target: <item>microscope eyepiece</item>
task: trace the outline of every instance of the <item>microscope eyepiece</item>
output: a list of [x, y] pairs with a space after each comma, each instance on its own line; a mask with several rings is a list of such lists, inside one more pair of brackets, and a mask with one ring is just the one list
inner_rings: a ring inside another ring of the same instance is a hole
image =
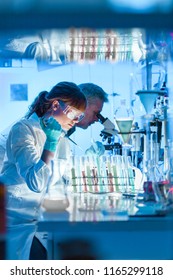
[[105, 122], [107, 118], [105, 118], [99, 113], [95, 115], [97, 116], [97, 117], [101, 123], [104, 123]]

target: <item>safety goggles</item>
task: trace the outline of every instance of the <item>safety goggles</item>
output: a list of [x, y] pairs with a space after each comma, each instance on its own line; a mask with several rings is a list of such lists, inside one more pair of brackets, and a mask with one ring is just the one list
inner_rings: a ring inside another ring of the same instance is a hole
[[66, 107], [66, 105], [63, 101], [59, 101], [60, 107], [62, 108], [63, 112], [67, 117], [68, 118], [71, 120], [75, 120], [76, 122], [80, 122], [85, 116], [85, 114], [79, 110], [78, 110], [72, 106], [68, 105]]

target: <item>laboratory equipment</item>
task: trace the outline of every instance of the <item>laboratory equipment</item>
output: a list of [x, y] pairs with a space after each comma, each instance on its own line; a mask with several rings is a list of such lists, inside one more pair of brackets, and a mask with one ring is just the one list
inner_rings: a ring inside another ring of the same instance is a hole
[[[130, 156], [133, 167], [139, 167], [143, 175], [143, 177], [140, 183], [142, 192], [145, 192], [145, 200], [152, 200], [161, 203], [165, 203], [165, 201], [171, 180], [172, 169], [171, 154], [172, 148], [171, 148], [168, 130], [168, 119], [169, 101], [168, 90], [166, 87], [167, 76], [166, 71], [162, 71], [163, 66], [159, 63], [162, 72], [159, 76], [158, 83], [152, 88], [152, 74], [153, 61], [151, 64], [148, 71], [147, 64], [149, 62], [150, 56], [146, 54], [146, 67], [143, 67], [141, 74], [142, 74], [142, 79], [143, 89], [136, 92], [136, 94], [146, 113], [140, 116], [140, 128], [137, 122], [133, 122], [135, 116], [133, 114], [126, 106], [126, 100], [121, 100], [121, 105], [115, 112], [115, 127], [109, 119], [98, 114], [98, 117], [104, 128], [101, 133], [103, 144], [107, 138], [108, 145], [111, 151], [110, 156], [114, 155], [114, 149], [116, 145], [120, 145], [119, 152], [115, 154]], [[117, 163], [122, 167], [121, 174], [116, 171], [116, 188], [120, 188], [123, 193], [126, 191], [130, 190], [129, 180], [125, 179], [127, 176], [127, 160], [122, 157], [123, 163]], [[145, 69], [148, 73], [143, 73]], [[118, 184], [118, 179], [121, 183]], [[114, 131], [117, 129], [118, 133]]]
[[[157, 158], [158, 160], [158, 156], [155, 152], [159, 152], [157, 148], [157, 144], [158, 146], [161, 139], [156, 138], [156, 133], [158, 136], [160, 131], [159, 131], [158, 120], [157, 118], [157, 122], [154, 114], [152, 114], [156, 100], [156, 99], [159, 95], [163, 94], [162, 91], [155, 91], [141, 90], [136, 93], [139, 97], [146, 111], [146, 114], [142, 116], [143, 125], [145, 130], [144, 137], [144, 143], [143, 164], [143, 170], [145, 173], [148, 168], [147, 169], [147, 164]], [[157, 130], [158, 128], [158, 130], [152, 131], [153, 125], [154, 124], [156, 128]], [[156, 162], [152, 162], [155, 163], [156, 165]]]
[[71, 156], [71, 163], [70, 167], [71, 171], [71, 189], [73, 193], [88, 193], [99, 194], [112, 193], [117, 194], [129, 193], [134, 194], [139, 187], [142, 179], [142, 172], [137, 168], [132, 165], [131, 158], [129, 157], [118, 155], [102, 155], [101, 157], [95, 156], [89, 156], [86, 155], [82, 156]]
[[66, 134], [65, 137], [67, 138], [76, 146], [82, 151], [84, 152], [84, 151], [81, 146], [80, 146]]
[[115, 125], [113, 124], [109, 118], [107, 118], [103, 117], [99, 112], [97, 115], [97, 116], [99, 120], [104, 127], [104, 128], [101, 132], [103, 135], [108, 136], [116, 135], [118, 134], [118, 130], [115, 129]]
[[102, 117], [104, 116], [99, 113], [97, 115], [99, 121], [104, 127], [105, 128], [101, 131], [100, 136], [102, 137], [102, 141], [104, 145], [105, 149], [105, 150], [109, 152], [109, 154], [121, 154], [121, 148], [122, 148], [119, 140], [118, 131], [115, 127], [114, 123], [108, 118]]
[[141, 151], [141, 134], [142, 136], [141, 130], [140, 130], [137, 122], [134, 122], [132, 126], [131, 133], [131, 159], [134, 166], [138, 167], [140, 164], [142, 158]]
[[[165, 203], [165, 199], [162, 188], [161, 189], [162, 182], [168, 179], [166, 175], [168, 172], [169, 161], [168, 154], [168, 142], [167, 133], [168, 135], [167, 126], [167, 110], [168, 106], [164, 100], [164, 90], [141, 90], [136, 93], [139, 97], [145, 109], [146, 114], [142, 116], [144, 131], [143, 158], [143, 166], [142, 166], [144, 178], [143, 178], [144, 200], [151, 200], [155, 201], [159, 203]], [[163, 141], [163, 156], [162, 160], [164, 164], [163, 170], [161, 172], [159, 164], [160, 160], [160, 156], [161, 140]], [[163, 101], [158, 103], [158, 99]], [[163, 134], [163, 140], [162, 137], [162, 132]]]
[[67, 188], [69, 183], [69, 179], [65, 177], [65, 169], [68, 169], [67, 162], [60, 159], [54, 159], [51, 163], [52, 176], [49, 179], [46, 190], [42, 197], [41, 202], [41, 206], [45, 211], [50, 212], [61, 212], [66, 210], [69, 206], [69, 201], [67, 192]]
[[130, 134], [132, 127], [134, 116], [132, 109], [133, 108], [127, 107], [125, 98], [120, 101], [120, 105], [115, 111], [114, 116], [115, 124], [116, 124], [120, 134], [122, 142], [122, 154], [126, 155], [127, 157], [130, 148], [131, 146], [129, 143], [130, 138]]

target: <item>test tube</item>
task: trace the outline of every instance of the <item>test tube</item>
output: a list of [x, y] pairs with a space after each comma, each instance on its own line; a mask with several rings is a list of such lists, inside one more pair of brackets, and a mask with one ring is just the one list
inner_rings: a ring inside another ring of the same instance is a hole
[[77, 191], [77, 183], [76, 178], [77, 180], [75, 169], [75, 156], [73, 156], [75, 155], [71, 156], [71, 176], [72, 182], [73, 192], [76, 193]]
[[108, 182], [107, 171], [106, 160], [106, 156], [101, 156], [100, 158], [101, 166], [101, 170], [102, 182], [105, 187], [104, 187], [106, 191], [108, 188]]
[[100, 158], [97, 156], [95, 157], [97, 170], [98, 177], [99, 189], [100, 187], [99, 191], [102, 192], [104, 192], [105, 191], [103, 187], [103, 184], [101, 176], [102, 176], [101, 173]]
[[90, 160], [89, 156], [86, 156], [85, 159], [85, 167], [86, 173], [87, 185], [90, 192], [94, 191], [92, 189], [93, 182], [92, 184], [92, 179], [90, 167]]
[[112, 163], [113, 180], [115, 188], [114, 188], [116, 192], [119, 192], [120, 191], [119, 188], [118, 176], [118, 172], [117, 168], [118, 169], [117, 161], [117, 157], [116, 155], [111, 157]]
[[113, 192], [114, 191], [113, 182], [113, 176], [111, 162], [111, 156], [109, 156], [111, 155], [107, 156], [107, 161], [108, 175], [109, 189], [110, 192]]
[[131, 192], [135, 192], [134, 176], [133, 168], [131, 158], [132, 157], [128, 156], [127, 159], [128, 172], [129, 180], [130, 190]]
[[87, 192], [87, 183], [86, 179], [85, 164], [85, 156], [81, 156], [80, 159], [81, 174], [81, 176], [83, 180], [82, 179], [83, 183], [82, 185], [82, 181], [81, 184], [81, 188], [82, 186], [83, 184], [84, 187], [82, 190], [82, 191]]
[[91, 156], [93, 157], [90, 157], [91, 171], [93, 186], [94, 190], [93, 191], [97, 193], [99, 192], [98, 179], [97, 167], [96, 160], [95, 156]]
[[118, 179], [121, 193], [122, 192], [124, 192], [125, 188], [125, 178], [124, 169], [124, 165], [122, 160], [122, 156], [121, 155], [117, 155], [117, 165], [118, 175]]
[[128, 156], [124, 155], [122, 157], [121, 155], [122, 167], [122, 177], [123, 183], [122, 187], [123, 185], [122, 191], [124, 192], [128, 192], [129, 186], [128, 170], [127, 161], [127, 157]]

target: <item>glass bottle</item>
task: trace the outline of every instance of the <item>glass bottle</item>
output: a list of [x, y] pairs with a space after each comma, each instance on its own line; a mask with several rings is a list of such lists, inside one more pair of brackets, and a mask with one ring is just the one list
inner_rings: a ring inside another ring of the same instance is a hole
[[46, 192], [42, 200], [41, 206], [47, 211], [50, 212], [58, 212], [65, 211], [69, 206], [69, 202], [67, 194], [67, 190], [68, 180], [63, 176], [64, 174], [64, 170], [62, 162], [64, 161], [59, 159], [57, 160], [52, 161], [52, 175], [49, 180]]

